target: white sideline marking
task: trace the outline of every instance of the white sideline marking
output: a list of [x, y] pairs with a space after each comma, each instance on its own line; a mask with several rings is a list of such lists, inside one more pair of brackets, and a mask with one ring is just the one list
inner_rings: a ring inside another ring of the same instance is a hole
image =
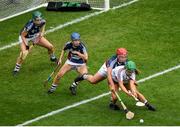
[[139, 1], [140, 0], [135, 0], [125, 3], [122, 4], [118, 6], [113, 7], [112, 10], [113, 10], [127, 6]]
[[[45, 34], [48, 34], [63, 28], [71, 25], [82, 21], [94, 16], [98, 15], [106, 11], [100, 11], [98, 12], [97, 12], [87, 15], [83, 17], [81, 17], [77, 19], [71, 21], [64, 24], [61, 24], [54, 28], [50, 29], [45, 32]], [[18, 40], [17, 42], [12, 43], [8, 45], [1, 47], [0, 46], [0, 51], [10, 48], [19, 44]]]
[[46, 34], [51, 33], [58, 30], [71, 25], [82, 21], [94, 16], [98, 15], [105, 12], [106, 11], [98, 11], [100, 12], [95, 12], [87, 15], [79, 18], [66, 23], [58, 26], [52, 29], [47, 30], [45, 33]]
[[[113, 8], [106, 11], [105, 10], [97, 12], [95, 12], [85, 16], [79, 18], [71, 21], [64, 24], [61, 24], [56, 27], [52, 29], [47, 30], [45, 33], [46, 34], [48, 34], [60, 29], [61, 29], [70, 25], [83, 21], [90, 18], [91, 17], [95, 16], [108, 11], [113, 9], [113, 10], [127, 6], [138, 1], [139, 0], [134, 0], [126, 3], [124, 3], [119, 6]], [[2, 47], [0, 47], [0, 51], [10, 48], [14, 46], [18, 45], [18, 42], [14, 42], [10, 44]]]
[[0, 51], [10, 48], [19, 44], [19, 42], [15, 42], [13, 43], [12, 43], [8, 45], [1, 47], [0, 46]]
[[85, 104], [87, 103], [98, 99], [101, 98], [110, 94], [110, 92], [106, 93], [104, 93], [98, 96], [88, 99], [81, 101], [65, 107], [51, 112], [44, 115], [40, 116], [36, 118], [25, 122], [19, 125], [16, 126], [22, 126], [27, 125], [36, 121], [38, 121], [42, 119], [56, 114], [72, 108], [76, 107], [80, 105]]
[[[99, 99], [110, 94], [112, 92], [106, 92], [108, 93], [104, 93], [95, 97], [81, 101], [65, 107], [51, 112], [41, 116], [35, 118], [31, 120], [30, 120], [16, 126], [24, 126], [29, 124], [40, 120], [47, 117], [54, 115], [69, 109], [76, 107], [80, 105], [85, 104], [92, 101]], [[163, 71], [157, 73], [149, 76], [140, 80], [136, 81], [139, 83], [141, 83], [151, 79], [159, 76], [174, 70], [176, 70], [180, 68], [180, 64], [176, 66]]]
[[148, 77], [142, 79], [138, 81], [138, 83], [145, 82], [145, 81], [159, 76], [174, 70], [176, 70], [180, 68], [180, 64], [176, 66], [163, 71], [152, 75]]

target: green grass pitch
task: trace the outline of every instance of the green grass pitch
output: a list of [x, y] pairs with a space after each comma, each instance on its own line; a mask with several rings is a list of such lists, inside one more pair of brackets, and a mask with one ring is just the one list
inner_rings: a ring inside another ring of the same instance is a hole
[[[70, 34], [75, 31], [79, 32], [88, 49], [89, 57], [88, 65], [89, 67], [89, 73], [93, 74], [98, 70], [105, 60], [109, 58], [115, 51], [116, 47], [124, 47], [128, 49], [129, 53], [129, 59], [136, 61], [138, 68], [143, 72], [136, 78], [140, 79], [180, 64], [180, 4], [179, 0], [142, 0], [129, 6], [121, 8], [116, 10], [112, 10], [102, 14], [46, 35], [46, 38], [52, 42], [56, 48], [56, 55], [59, 57], [61, 49], [65, 42], [69, 40]], [[107, 82], [104, 81], [95, 86], [90, 85], [86, 80], [79, 85], [77, 96], [70, 95], [69, 87], [73, 80], [78, 75], [74, 72], [70, 72], [63, 77], [57, 90], [54, 94], [48, 95], [43, 87], [43, 82], [52, 71], [56, 65], [52, 64], [49, 60], [46, 49], [39, 47], [34, 47], [32, 52], [27, 58], [18, 76], [13, 78], [12, 71], [19, 53], [19, 47], [17, 46], [0, 51], [0, 125], [17, 125], [37, 117], [72, 104], [101, 94], [108, 91]], [[138, 86], [140, 90], [152, 104], [156, 106], [157, 112], [151, 112], [144, 108], [136, 107], [134, 100], [121, 93], [122, 99], [130, 110], [136, 113], [133, 120], [126, 120], [123, 111], [111, 111], [108, 107], [110, 96], [107, 96], [92, 102], [82, 105], [30, 124], [39, 126], [46, 125], [104, 125], [102, 126], [111, 125], [117, 126], [124, 125], [130, 126], [149, 125], [173, 125], [180, 126], [180, 69], [174, 71], [142, 83]], [[31, 13], [28, 13], [6, 21], [0, 22], [0, 47], [17, 41], [19, 32], [22, 27], [31, 18]], [[47, 21], [47, 25], [46, 29], [48, 29], [94, 12], [95, 11], [85, 12], [47, 12], [44, 8], [40, 9]], [[139, 123], [139, 119], [144, 119], [144, 123]]]

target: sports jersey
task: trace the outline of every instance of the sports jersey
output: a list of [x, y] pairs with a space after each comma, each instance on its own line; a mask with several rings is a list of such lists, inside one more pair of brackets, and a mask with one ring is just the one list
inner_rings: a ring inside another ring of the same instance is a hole
[[68, 56], [68, 60], [69, 60], [74, 63], [77, 63], [82, 64], [86, 62], [80, 57], [76, 54], [72, 53], [73, 51], [77, 51], [81, 53], [82, 54], [88, 53], [87, 52], [85, 45], [81, 42], [80, 42], [79, 46], [75, 47], [74, 48], [72, 42], [67, 42], [64, 47], [64, 51], [68, 50], [69, 51]]
[[106, 67], [108, 67], [106, 68], [111, 67], [112, 69], [118, 66], [124, 66], [125, 65], [127, 61], [125, 62], [118, 62], [117, 57], [117, 55], [112, 56], [110, 59], [109, 58], [106, 62]]
[[134, 80], [135, 82], [135, 72], [132, 73], [131, 76], [129, 76], [126, 74], [126, 70], [125, 70], [124, 66], [119, 66], [115, 68], [112, 70], [112, 78], [115, 82], [122, 81], [124, 82], [122, 83], [126, 83], [124, 84], [129, 83], [130, 80]]
[[42, 19], [40, 24], [38, 25], [34, 25], [36, 24], [32, 21], [34, 20], [31, 20], [27, 23], [26, 24], [21, 31], [20, 34], [24, 31], [27, 31], [27, 35], [24, 37], [29, 38], [35, 37], [33, 36], [40, 32], [40, 29], [45, 25], [46, 21], [43, 19]]

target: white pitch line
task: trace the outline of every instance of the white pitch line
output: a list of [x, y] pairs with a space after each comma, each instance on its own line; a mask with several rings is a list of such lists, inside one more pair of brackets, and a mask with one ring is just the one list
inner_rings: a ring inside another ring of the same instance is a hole
[[[63, 28], [71, 25], [82, 21], [94, 16], [101, 14], [102, 13], [106, 11], [98, 11], [100, 12], [95, 12], [87, 15], [83, 17], [81, 17], [77, 19], [73, 20], [69, 22], [64, 23], [66, 24], [61, 24], [54, 28], [50, 29], [45, 32], [45, 34], [48, 34], [54, 32]], [[18, 41], [16, 42], [14, 42], [8, 45], [1, 47], [0, 46], [0, 51], [10, 48], [19, 44]]]
[[112, 10], [113, 10], [127, 6], [139, 1], [140, 0], [135, 0], [125, 3], [122, 4], [118, 6], [113, 7]]
[[106, 93], [104, 93], [98, 96], [85, 100], [81, 101], [65, 107], [51, 112], [49, 113], [36, 118], [25, 122], [22, 124], [16, 125], [19, 126], [24, 126], [29, 124], [40, 120], [47, 117], [54, 115], [69, 109], [76, 107], [80, 105], [85, 104], [87, 103], [98, 99], [101, 98], [110, 94], [110, 92]]
[[[61, 108], [59, 109], [46, 114], [35, 118], [31, 120], [30, 120], [16, 126], [24, 126], [40, 120], [48, 117], [59, 113], [67, 110], [78, 106], [84, 104], [85, 104], [92, 101], [99, 99], [110, 94], [112, 92], [106, 92], [108, 93], [104, 93], [95, 97], [81, 101], [65, 107], [63, 108]], [[149, 76], [140, 80], [136, 81], [139, 83], [141, 83], [151, 79], [167, 73], [171, 71], [176, 70], [180, 68], [180, 64], [176, 66], [163, 71], [157, 73]]]
[[[48, 34], [61, 29], [65, 27], [69, 26], [73, 24], [78, 23], [85, 20], [90, 18], [91, 17], [98, 15], [102, 13], [106, 12], [108, 11], [102, 10], [104, 11], [95, 12], [79, 18], [71, 21], [64, 24], [61, 24], [56, 27], [52, 29], [47, 30], [45, 33], [46, 34]], [[108, 10], [109, 12], [109, 10], [113, 10], [127, 6], [134, 3], [138, 1], [139, 0], [132, 0], [132, 1], [125, 3], [121, 4], [121, 5]], [[18, 41], [14, 42], [8, 45], [1, 47], [0, 46], [0, 51], [10, 48], [14, 46], [18, 45]]]
[[171, 71], [176, 70], [179, 68], [180, 68], [180, 64], [176, 66], [163, 71], [150, 76], [142, 79], [138, 81], [138, 83], [145, 82], [147, 80], [149, 80], [158, 76], [162, 75]]
[[1, 47], [0, 46], [0, 51], [10, 48], [19, 44], [19, 42], [15, 42], [13, 43], [12, 43], [8, 45]]

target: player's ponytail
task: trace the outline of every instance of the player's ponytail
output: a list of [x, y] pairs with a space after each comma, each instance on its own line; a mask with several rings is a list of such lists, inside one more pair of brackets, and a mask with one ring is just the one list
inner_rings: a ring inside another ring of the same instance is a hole
[[140, 70], [136, 68], [135, 70], [135, 74], [138, 75], [142, 72]]

